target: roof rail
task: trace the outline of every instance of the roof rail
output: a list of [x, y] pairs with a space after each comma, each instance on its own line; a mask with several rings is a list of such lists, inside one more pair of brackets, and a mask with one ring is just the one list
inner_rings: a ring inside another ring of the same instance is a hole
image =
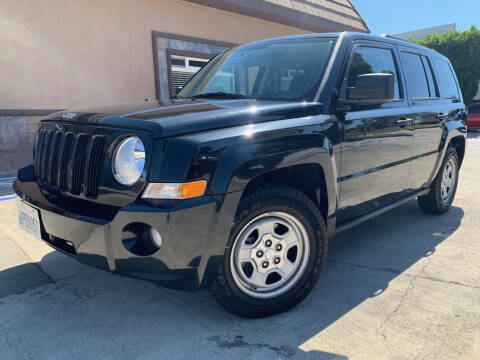
[[429, 48], [425, 46], [409, 40], [406, 40], [402, 38], [393, 35], [387, 34], [383, 34], [380, 36], [393, 39], [406, 42], [414, 45], [417, 47], [423, 48], [438, 53], [436, 50]]
[[416, 43], [409, 40], [406, 40], [402, 38], [392, 35], [388, 34], [383, 34], [380, 36], [384, 37], [398, 40], [408, 42], [413, 44], [420, 45]]

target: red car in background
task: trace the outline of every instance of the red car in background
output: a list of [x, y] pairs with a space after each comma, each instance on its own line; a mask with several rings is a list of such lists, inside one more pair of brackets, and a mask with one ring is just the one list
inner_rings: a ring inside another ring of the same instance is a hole
[[471, 105], [470, 105], [468, 109], [467, 126], [469, 130], [480, 130], [480, 103], [476, 103]]

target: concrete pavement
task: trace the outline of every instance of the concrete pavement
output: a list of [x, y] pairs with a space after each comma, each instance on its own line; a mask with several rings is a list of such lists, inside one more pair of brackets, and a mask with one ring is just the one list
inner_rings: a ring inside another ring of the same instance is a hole
[[0, 359], [219, 359], [417, 359], [480, 359], [480, 182], [480, 133], [472, 133], [470, 139], [453, 208], [445, 216], [424, 215], [413, 202], [339, 235], [330, 245], [328, 262], [324, 274], [310, 296], [298, 307], [284, 314], [260, 320], [240, 319], [224, 311], [206, 291], [188, 293], [165, 289], [143, 281], [126, 278], [87, 267], [33, 239], [17, 227], [15, 200], [0, 201]]

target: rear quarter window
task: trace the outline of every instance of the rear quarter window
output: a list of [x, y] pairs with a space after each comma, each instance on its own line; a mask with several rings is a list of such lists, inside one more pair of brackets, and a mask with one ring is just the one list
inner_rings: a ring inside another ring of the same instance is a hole
[[444, 98], [449, 99], [460, 99], [460, 94], [454, 74], [450, 64], [445, 61], [438, 59], [434, 59], [434, 65], [439, 81], [440, 85]]

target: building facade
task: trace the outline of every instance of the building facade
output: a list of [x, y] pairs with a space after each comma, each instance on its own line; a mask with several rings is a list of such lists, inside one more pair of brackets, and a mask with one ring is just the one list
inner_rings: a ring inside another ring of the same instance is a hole
[[148, 0], [89, 0], [75, 1], [53, 0], [1, 0], [0, 5], [0, 128], [0, 178], [13, 174], [18, 167], [30, 161], [33, 137], [39, 118], [56, 110], [151, 99], [166, 99], [212, 56], [235, 45], [266, 38], [313, 32], [370, 31], [349, 0]]
[[427, 36], [432, 34], [436, 34], [441, 35], [451, 30], [456, 30], [456, 23], [451, 23], [453, 24], [448, 24], [422, 29], [406, 32], [393, 35], [400, 38], [406, 40], [410, 40], [411, 38], [416, 39], [421, 39]]

